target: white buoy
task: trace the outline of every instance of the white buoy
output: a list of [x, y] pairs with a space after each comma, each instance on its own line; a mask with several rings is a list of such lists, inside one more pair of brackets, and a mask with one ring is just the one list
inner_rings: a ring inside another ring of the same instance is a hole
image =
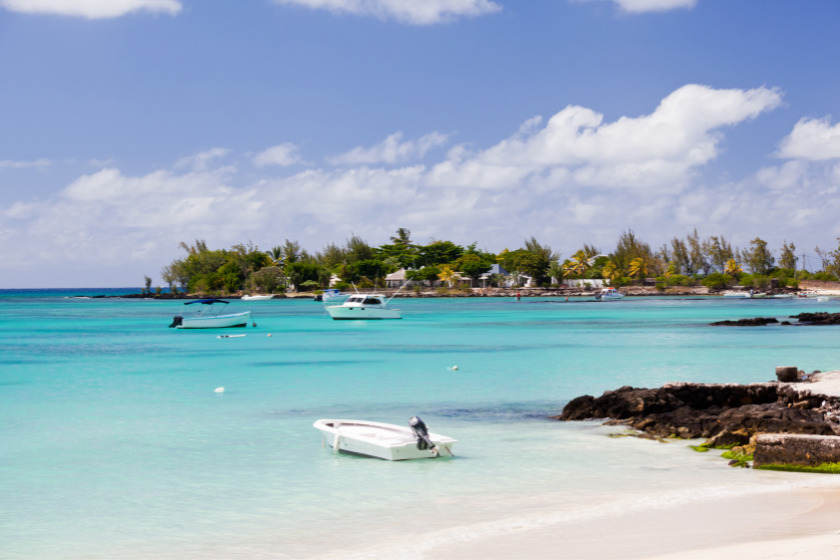
[[223, 387], [218, 387], [213, 391], [216, 393], [223, 393], [225, 392], [225, 388]]
[[453, 371], [458, 371], [459, 367], [457, 365], [453, 365], [450, 369]]

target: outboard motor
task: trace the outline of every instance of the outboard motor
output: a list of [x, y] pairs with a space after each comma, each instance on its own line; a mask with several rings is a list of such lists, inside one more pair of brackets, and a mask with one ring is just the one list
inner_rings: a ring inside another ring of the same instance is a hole
[[417, 439], [417, 448], [421, 450], [431, 449], [432, 451], [436, 447], [429, 437], [428, 429], [424, 422], [418, 416], [412, 416], [409, 421], [409, 425]]
[[172, 322], [169, 326], [169, 328], [174, 328], [182, 324], [183, 320], [183, 316], [174, 316]]

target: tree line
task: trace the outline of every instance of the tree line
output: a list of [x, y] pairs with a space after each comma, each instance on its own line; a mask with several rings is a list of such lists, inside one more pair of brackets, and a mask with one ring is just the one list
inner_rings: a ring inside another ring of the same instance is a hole
[[[374, 247], [355, 234], [342, 245], [331, 243], [318, 252], [310, 253], [296, 241], [288, 240], [264, 252], [252, 243], [234, 245], [229, 249], [210, 249], [204, 240], [196, 240], [194, 244], [179, 243], [186, 254], [163, 267], [160, 275], [172, 292], [205, 293], [234, 293], [240, 291], [272, 293], [283, 290], [310, 291], [329, 287], [337, 280], [339, 289], [347, 289], [352, 283], [365, 289], [381, 286], [385, 276], [400, 269], [406, 269], [406, 277], [416, 283], [450, 286], [457, 278], [468, 279], [473, 286], [497, 264], [512, 276], [515, 287], [530, 279], [531, 285], [548, 287], [565, 279], [604, 279], [614, 286], [641, 283], [653, 277], [658, 287], [704, 285], [715, 288], [723, 288], [737, 284], [764, 289], [774, 281], [780, 286], [797, 287], [800, 279], [837, 280], [840, 275], [840, 249], [825, 251], [815, 248], [823, 268], [816, 273], [798, 267], [795, 243], [784, 242], [776, 258], [765, 241], [757, 237], [745, 248], [734, 247], [723, 235], [701, 238], [696, 230], [682, 239], [677, 237], [655, 249], [628, 230], [622, 233], [613, 251], [605, 252], [594, 245], [585, 244], [568, 258], [561, 260], [560, 254], [531, 236], [520, 248], [493, 253], [478, 249], [476, 242], [465, 247], [448, 240], [434, 240], [424, 245], [413, 242], [409, 229], [399, 228], [386, 244]], [[511, 280], [498, 272], [486, 278], [487, 285], [498, 286]], [[146, 276], [146, 290], [150, 290], [151, 280]]]

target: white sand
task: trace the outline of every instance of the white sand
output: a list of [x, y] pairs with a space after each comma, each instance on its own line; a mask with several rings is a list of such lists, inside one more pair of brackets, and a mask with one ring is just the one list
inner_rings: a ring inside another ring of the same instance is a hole
[[819, 394], [829, 396], [840, 397], [840, 371], [830, 371], [817, 374], [813, 377], [814, 381], [809, 383], [799, 383], [793, 384], [798, 389], [807, 390], [814, 394]]
[[[716, 499], [680, 506], [626, 514], [597, 520], [514, 531], [484, 537], [479, 541], [451, 543], [425, 551], [418, 557], [439, 560], [460, 560], [478, 558], [485, 560], [525, 559], [530, 560], [578, 559], [595, 560], [701, 560], [730, 557], [745, 560], [801, 559], [816, 560], [840, 560], [840, 483], [834, 475], [801, 475], [813, 481], [814, 487], [735, 497], [728, 502]], [[840, 370], [815, 375], [815, 382], [794, 384], [799, 388], [817, 394], [840, 397]]]
[[450, 543], [442, 547], [424, 551], [420, 558], [440, 560], [462, 560], [466, 559], [499, 560], [523, 559], [530, 560], [580, 559], [591, 560], [701, 560], [730, 557], [746, 560], [784, 559], [835, 560], [840, 557], [840, 486], [744, 496], [725, 502], [718, 500], [703, 501], [691, 505], [640, 512], [597, 520], [487, 536], [476, 542]]

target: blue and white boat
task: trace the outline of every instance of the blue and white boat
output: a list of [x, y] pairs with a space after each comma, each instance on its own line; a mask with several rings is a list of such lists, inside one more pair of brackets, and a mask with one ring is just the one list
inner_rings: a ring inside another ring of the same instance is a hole
[[595, 296], [597, 300], [602, 301], [606, 301], [617, 300], [625, 297], [624, 294], [620, 293], [617, 289], [613, 287], [603, 289]]
[[192, 305], [197, 304], [201, 305], [195, 313], [175, 316], [169, 328], [188, 329], [246, 327], [250, 320], [255, 327], [256, 325], [252, 320], [250, 311], [234, 313], [220, 313], [220, 308], [214, 306], [218, 304], [228, 304], [228, 301], [217, 299], [201, 299], [187, 302], [183, 305]]

